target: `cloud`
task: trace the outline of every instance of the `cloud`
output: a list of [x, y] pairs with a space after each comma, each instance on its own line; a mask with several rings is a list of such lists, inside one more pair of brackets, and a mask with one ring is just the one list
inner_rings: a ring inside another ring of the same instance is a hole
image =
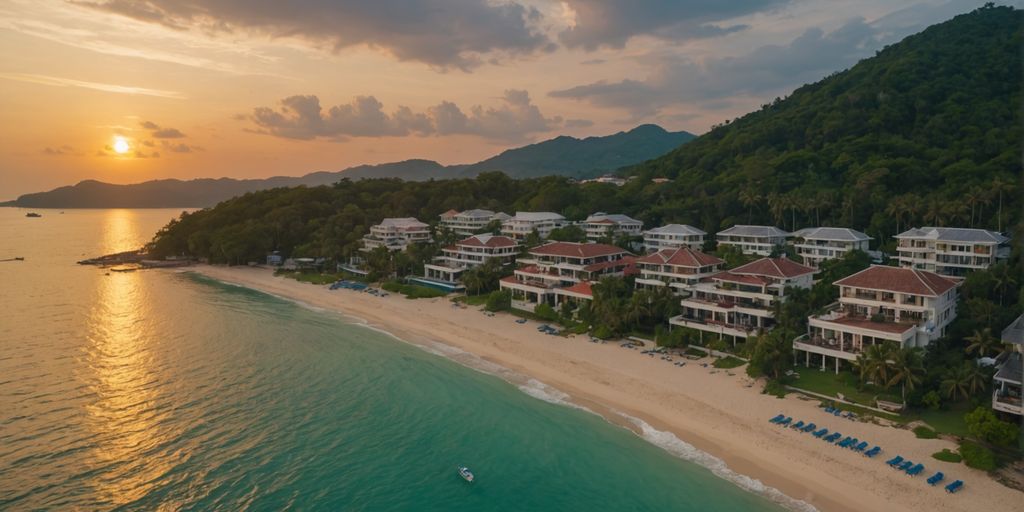
[[152, 137], [160, 139], [183, 138], [186, 136], [182, 132], [177, 129], [173, 128], [165, 128], [154, 131], [151, 134]]
[[587, 50], [595, 50], [600, 47], [621, 48], [633, 37], [644, 35], [672, 41], [681, 41], [719, 36], [746, 29], [747, 25], [733, 25], [725, 26], [718, 24], [729, 19], [777, 8], [790, 0], [734, 0], [709, 2], [704, 0], [565, 0], [572, 13], [573, 23], [558, 35], [560, 42], [571, 48], [581, 47]]
[[535, 27], [542, 17], [538, 10], [515, 2], [480, 0], [380, 0], [369, 2], [362, 0], [293, 0], [286, 2], [253, 2], [249, 0], [82, 0], [76, 4], [183, 31], [190, 30], [206, 33], [234, 35], [240, 33], [302, 40], [321, 48], [336, 50], [354, 46], [366, 46], [383, 50], [402, 61], [416, 61], [443, 68], [470, 69], [499, 54], [520, 55], [551, 49], [551, 41]]
[[494, 107], [472, 106], [467, 113], [453, 102], [443, 101], [421, 113], [401, 105], [389, 114], [382, 103], [372, 96], [358, 96], [349, 103], [331, 107], [324, 112], [316, 95], [296, 95], [281, 100], [280, 108], [260, 107], [254, 109], [249, 119], [258, 127], [257, 131], [280, 137], [304, 140], [319, 138], [342, 140], [349, 137], [417, 136], [470, 134], [490, 139], [513, 141], [520, 140], [531, 134], [546, 132], [563, 125], [562, 117], [545, 117], [532, 102], [526, 90], [506, 90], [499, 105]]
[[581, 65], [596, 65], [603, 64], [607, 62], [606, 59], [605, 59], [595, 58], [597, 59], [593, 59], [585, 60], [580, 62]]
[[590, 127], [594, 125], [593, 121], [585, 119], [569, 119], [565, 121], [564, 126], [567, 128], [581, 128]]
[[61, 87], [76, 87], [120, 94], [143, 95], [175, 99], [185, 99], [184, 95], [179, 92], [113, 84], [86, 81], [42, 75], [17, 73], [0, 73], [0, 78], [29, 83]]
[[[173, 143], [166, 140], [161, 141], [161, 146], [164, 150], [176, 153], [189, 153], [204, 150], [200, 146], [189, 145], [185, 143]], [[152, 148], [152, 143], [148, 145]]]
[[42, 150], [42, 154], [49, 156], [82, 156], [84, 153], [76, 149], [69, 145], [63, 145], [58, 147], [47, 147]]
[[143, 121], [139, 123], [141, 127], [148, 130], [158, 130], [161, 128], [157, 124], [150, 121]]
[[636, 117], [651, 116], [671, 105], [700, 101], [702, 108], [729, 108], [734, 97], [776, 94], [804, 83], [814, 81], [853, 64], [859, 59], [867, 56], [882, 44], [877, 29], [862, 19], [852, 19], [828, 34], [818, 28], [810, 28], [786, 45], [765, 45], [738, 57], [715, 57], [699, 62], [675, 54], [652, 56], [651, 60], [658, 63], [651, 74], [643, 80], [625, 79], [615, 82], [601, 81], [550, 92], [550, 97], [576, 99], [598, 106], [626, 110]]

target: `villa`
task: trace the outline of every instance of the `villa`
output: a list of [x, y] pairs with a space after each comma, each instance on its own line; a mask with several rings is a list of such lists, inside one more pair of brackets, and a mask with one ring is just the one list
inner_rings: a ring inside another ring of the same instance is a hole
[[818, 268], [823, 261], [843, 257], [846, 253], [855, 250], [869, 252], [869, 242], [872, 238], [861, 232], [847, 228], [817, 227], [815, 228], [804, 228], [793, 233], [795, 250], [805, 265]]
[[652, 229], [643, 232], [644, 242], [644, 251], [653, 252], [663, 249], [672, 249], [686, 247], [696, 250], [701, 250], [705, 242], [706, 232], [688, 225], [678, 224], [670, 224]]
[[593, 296], [589, 285], [605, 276], [623, 275], [634, 270], [635, 258], [627, 251], [615, 246], [596, 243], [552, 242], [530, 250], [528, 258], [520, 258], [518, 262], [521, 266], [514, 271], [514, 275], [500, 280], [500, 288], [512, 290], [512, 307], [528, 311], [543, 303], [556, 306], [565, 300], [589, 300]]
[[640, 221], [621, 214], [610, 214], [599, 212], [589, 216], [583, 223], [583, 225], [588, 241], [595, 242], [602, 239], [611, 239], [622, 236], [640, 236], [643, 223]]
[[690, 287], [690, 296], [681, 300], [682, 314], [669, 320], [671, 325], [687, 327], [714, 334], [721, 336], [732, 336], [734, 342], [739, 338], [746, 338], [759, 332], [771, 329], [774, 324], [774, 305], [786, 300], [785, 291], [786, 287], [810, 288], [816, 270], [784, 258], [763, 258], [731, 270], [721, 272]]
[[952, 279], [927, 271], [878, 265], [874, 265], [864, 270], [833, 283], [840, 288], [840, 299], [826, 308], [826, 313], [808, 318], [808, 332], [793, 341], [794, 354], [804, 352], [805, 364], [810, 365], [812, 354], [821, 357], [821, 367], [825, 367], [827, 358], [832, 358], [837, 374], [842, 361], [855, 361], [858, 355], [871, 345], [893, 342], [902, 347], [925, 347], [932, 341], [944, 335], [947, 327], [956, 316], [957, 284]]
[[432, 262], [424, 265], [424, 276], [427, 280], [434, 281], [453, 286], [458, 282], [463, 272], [467, 270], [481, 265], [491, 259], [496, 259], [504, 265], [513, 263], [520, 246], [510, 237], [485, 234], [471, 236], [441, 250], [441, 255], [436, 257]]
[[791, 234], [773, 226], [736, 225], [716, 234], [716, 239], [719, 245], [730, 245], [739, 249], [742, 253], [750, 255], [770, 256], [775, 249], [784, 245]]
[[535, 230], [542, 239], [546, 239], [552, 230], [567, 225], [568, 221], [561, 215], [550, 212], [516, 212], [515, 216], [511, 217], [502, 224], [501, 234], [519, 241], [523, 240]]
[[497, 221], [502, 223], [511, 218], [508, 214], [481, 209], [472, 209], [461, 212], [450, 210], [440, 215], [440, 226], [451, 231], [460, 236], [468, 236], [479, 233], [487, 228], [492, 222]]
[[368, 252], [378, 247], [384, 247], [392, 251], [403, 251], [411, 244], [430, 242], [430, 226], [412, 217], [407, 218], [385, 218], [380, 224], [372, 226], [368, 235], [363, 237], [363, 246], [360, 250]]
[[1011, 351], [1000, 357], [997, 373], [993, 376], [993, 393], [992, 408], [997, 411], [1016, 416], [1018, 421], [1024, 421], [1024, 405], [1022, 405], [1022, 388], [1024, 388], [1024, 343], [1024, 314], [1013, 322], [1002, 331], [1001, 340], [1012, 347]]
[[635, 284], [638, 289], [654, 289], [669, 286], [675, 295], [684, 295], [689, 293], [690, 287], [724, 270], [725, 261], [716, 257], [688, 247], [674, 249], [663, 249], [651, 254], [638, 258], [636, 262], [638, 273]]
[[996, 232], [980, 229], [931, 227], [909, 229], [895, 237], [898, 241], [897, 249], [900, 266], [933, 272], [943, 275], [960, 278], [972, 270], [985, 269], [998, 261], [1009, 257], [1008, 237]]

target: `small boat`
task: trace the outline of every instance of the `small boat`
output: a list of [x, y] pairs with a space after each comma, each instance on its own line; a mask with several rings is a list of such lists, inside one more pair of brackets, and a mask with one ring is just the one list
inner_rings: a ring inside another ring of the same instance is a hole
[[26, 217], [33, 218], [37, 218], [42, 217], [42, 215], [38, 213], [34, 212], [30, 212], [26, 214]]
[[459, 467], [458, 472], [461, 477], [468, 482], [473, 482], [475, 477], [468, 467]]

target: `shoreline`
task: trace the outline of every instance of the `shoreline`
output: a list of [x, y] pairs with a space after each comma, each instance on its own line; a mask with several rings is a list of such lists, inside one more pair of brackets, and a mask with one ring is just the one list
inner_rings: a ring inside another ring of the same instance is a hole
[[[941, 439], [923, 440], [907, 430], [833, 417], [818, 407], [818, 402], [793, 393], [782, 399], [760, 393], [760, 386], [745, 387], [743, 382], [749, 380], [742, 368], [733, 371], [704, 368], [694, 361], [681, 368], [619, 347], [618, 343], [592, 344], [579, 337], [554, 337], [537, 332], [532, 321], [524, 325], [514, 324], [512, 315], [483, 316], [476, 307], [453, 308], [447, 298], [410, 300], [394, 294], [384, 298], [275, 277], [269, 269], [200, 265], [172, 271], [193, 272], [228, 284], [253, 289], [308, 306], [338, 313], [351, 321], [388, 334], [401, 341], [424, 347], [460, 364], [503, 378], [533, 397], [554, 402], [525, 388], [532, 385], [551, 396], [551, 391], [567, 394], [567, 405], [581, 407], [683, 459], [701, 465], [718, 476], [789, 509], [815, 508], [824, 511], [887, 510], [1015, 510], [1024, 495], [1001, 485], [981, 471], [936, 460], [930, 454], [956, 445]], [[766, 421], [778, 412], [881, 445], [884, 451], [873, 460], [806, 435], [771, 425]], [[929, 487], [922, 477], [912, 478], [886, 467], [884, 461], [897, 454], [925, 464], [927, 475], [939, 469], [947, 475], [947, 480], [964, 479], [966, 489], [955, 495], [946, 494], [941, 486]], [[491, 371], [474, 365], [472, 358], [508, 371]], [[437, 345], [453, 349], [451, 355]]]

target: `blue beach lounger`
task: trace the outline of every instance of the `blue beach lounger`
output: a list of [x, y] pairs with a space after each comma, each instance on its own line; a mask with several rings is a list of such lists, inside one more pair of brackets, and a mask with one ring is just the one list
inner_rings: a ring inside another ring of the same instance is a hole
[[768, 420], [772, 423], [778, 423], [782, 421], [785, 417], [782, 413]]
[[809, 424], [805, 426], [802, 430], [804, 433], [808, 433], [812, 431], [817, 427], [814, 423], [809, 423]]
[[828, 429], [824, 428], [821, 429], [813, 433], [812, 435], [817, 438], [821, 438], [822, 437], [828, 433]]
[[927, 483], [932, 486], [935, 486], [936, 484], [944, 479], [944, 475], [942, 472], [938, 472], [933, 475], [927, 479]]
[[895, 468], [899, 470], [904, 472], [911, 468], [914, 464], [912, 461], [906, 461]]
[[894, 467], [904, 461], [903, 457], [899, 455], [898, 455], [886, 462], [887, 465]]
[[779, 424], [784, 426], [789, 425], [792, 421], [792, 417], [786, 417], [785, 419], [780, 422], [779, 423]]
[[868, 442], [862, 442], [853, 447], [854, 450], [860, 452], [864, 451], [868, 446]]
[[864, 455], [867, 457], [872, 458], [882, 451], [881, 450], [880, 446], [875, 446], [875, 447], [865, 452]]
[[950, 484], [945, 487], [946, 491], [950, 493], [955, 493], [962, 488], [964, 484], [962, 480], [957, 480]]
[[801, 420], [796, 423], [792, 425], [792, 428], [797, 429], [802, 429], [804, 425], [804, 422]]
[[924, 465], [919, 463], [905, 471], [908, 476], [916, 476], [924, 470]]

